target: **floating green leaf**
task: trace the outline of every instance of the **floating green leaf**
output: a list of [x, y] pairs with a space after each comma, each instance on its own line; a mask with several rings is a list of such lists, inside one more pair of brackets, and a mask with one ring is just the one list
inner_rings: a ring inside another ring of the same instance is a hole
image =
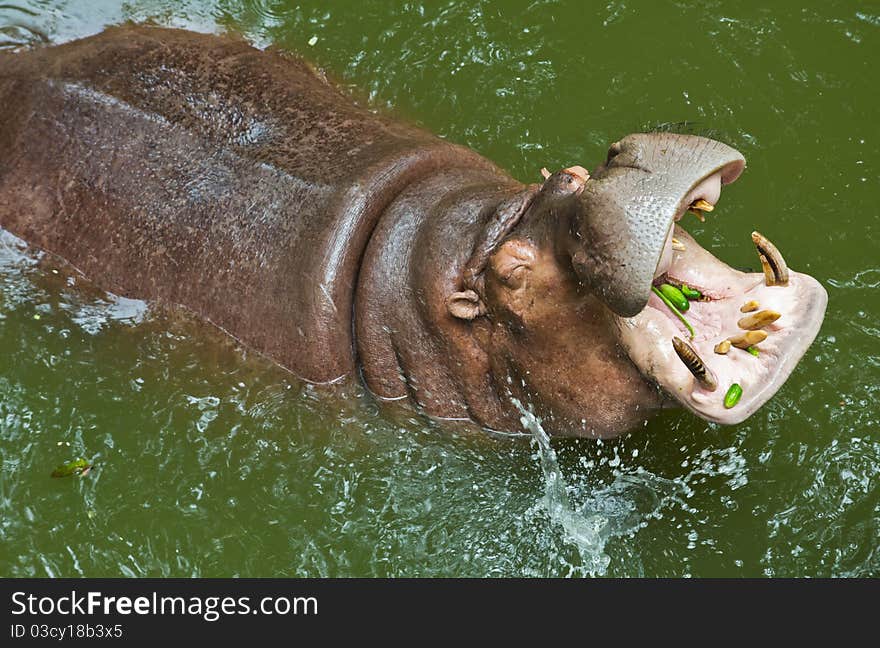
[[56, 478], [68, 477], [73, 475], [84, 476], [91, 470], [92, 466], [85, 458], [79, 458], [60, 465], [52, 472], [51, 477]]

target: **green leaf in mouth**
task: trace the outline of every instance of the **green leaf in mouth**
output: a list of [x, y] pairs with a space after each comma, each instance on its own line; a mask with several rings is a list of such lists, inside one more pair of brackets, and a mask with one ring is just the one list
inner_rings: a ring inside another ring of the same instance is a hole
[[688, 321], [682, 314], [673, 304], [656, 286], [652, 286], [652, 290], [682, 322], [688, 330], [690, 334], [690, 339], [693, 339], [695, 335], [694, 329]]

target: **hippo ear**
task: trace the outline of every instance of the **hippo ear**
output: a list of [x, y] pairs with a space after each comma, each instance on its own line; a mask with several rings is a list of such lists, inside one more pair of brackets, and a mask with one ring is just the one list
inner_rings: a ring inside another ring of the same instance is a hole
[[[522, 301], [521, 295], [537, 253], [533, 243], [521, 239], [509, 239], [499, 246], [489, 259], [488, 269], [505, 288], [512, 299], [508, 299], [508, 307]], [[448, 312], [456, 318], [470, 320], [486, 314], [487, 308], [477, 292], [471, 288], [463, 291], [452, 293], [446, 300]]]
[[486, 313], [486, 309], [484, 304], [477, 293], [473, 290], [466, 290], [451, 294], [446, 301], [448, 312], [453, 316], [459, 319], [467, 320], [471, 320]]

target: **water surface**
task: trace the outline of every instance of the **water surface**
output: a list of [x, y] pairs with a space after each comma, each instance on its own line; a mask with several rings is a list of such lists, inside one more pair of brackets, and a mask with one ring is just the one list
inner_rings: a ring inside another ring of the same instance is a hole
[[[744, 151], [750, 165], [704, 226], [692, 220], [688, 228], [708, 250], [737, 267], [757, 266], [748, 234], [757, 227], [779, 245], [792, 267], [816, 276], [830, 293], [824, 329], [790, 380], [767, 406], [742, 425], [722, 428], [680, 412], [666, 412], [629, 436], [609, 442], [548, 441], [523, 403], [523, 439], [482, 438], [443, 431], [418, 418], [392, 422], [356, 393], [344, 408], [185, 316], [102, 293], [6, 233], [0, 239], [0, 572], [7, 576], [579, 576], [588, 574], [666, 576], [880, 576], [880, 247], [877, 65], [880, 60], [880, 10], [865, 2], [828, 2], [805, 8], [737, 2], [376, 2], [223, 2], [14, 0], [0, 5], [0, 47], [11, 49], [78, 38], [129, 18], [207, 31], [235, 30], [260, 47], [275, 46], [312, 58], [360, 99], [476, 149], [526, 181], [536, 181], [541, 167], [599, 163], [609, 143], [627, 132], [669, 124], [713, 135]], [[50, 479], [54, 466], [79, 455], [94, 460], [97, 468], [84, 478]]]

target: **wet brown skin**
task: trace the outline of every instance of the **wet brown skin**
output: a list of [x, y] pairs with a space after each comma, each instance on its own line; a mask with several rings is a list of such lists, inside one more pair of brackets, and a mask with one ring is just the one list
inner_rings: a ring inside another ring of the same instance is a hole
[[[520, 413], [510, 397], [532, 404], [552, 433], [610, 437], [636, 425], [660, 406], [661, 398], [620, 349], [606, 321], [607, 309], [579, 280], [567, 255], [570, 203], [583, 184], [562, 171], [539, 186], [525, 187], [476, 153], [359, 107], [305, 64], [280, 53], [257, 51], [238, 39], [127, 25], [68, 45], [0, 56], [0, 225], [26, 240], [64, 258], [102, 286], [120, 294], [186, 306], [308, 381], [323, 383], [359, 376], [380, 400], [411, 405], [438, 419], [465, 419], [496, 430], [518, 430]], [[504, 228], [518, 204], [514, 228]]]
[[[566, 175], [561, 171], [548, 180], [517, 226], [490, 257], [476, 288], [484, 307], [476, 312], [450, 304], [474, 245], [498, 211], [499, 196], [490, 185], [461, 186], [468, 174], [452, 172], [437, 174], [407, 188], [390, 207], [372, 236], [361, 272], [355, 311], [358, 347], [366, 384], [380, 400], [416, 402], [425, 411], [442, 418], [472, 420], [493, 430], [520, 430], [521, 411], [510, 402], [513, 397], [530, 406], [553, 434], [580, 436], [615, 436], [645, 420], [661, 406], [661, 394], [642, 377], [616, 342], [606, 307], [577, 281], [569, 260], [557, 257], [555, 242], [563, 213], [557, 214], [540, 198], [554, 195], [553, 183]], [[437, 197], [436, 202], [425, 202], [425, 194]]]

